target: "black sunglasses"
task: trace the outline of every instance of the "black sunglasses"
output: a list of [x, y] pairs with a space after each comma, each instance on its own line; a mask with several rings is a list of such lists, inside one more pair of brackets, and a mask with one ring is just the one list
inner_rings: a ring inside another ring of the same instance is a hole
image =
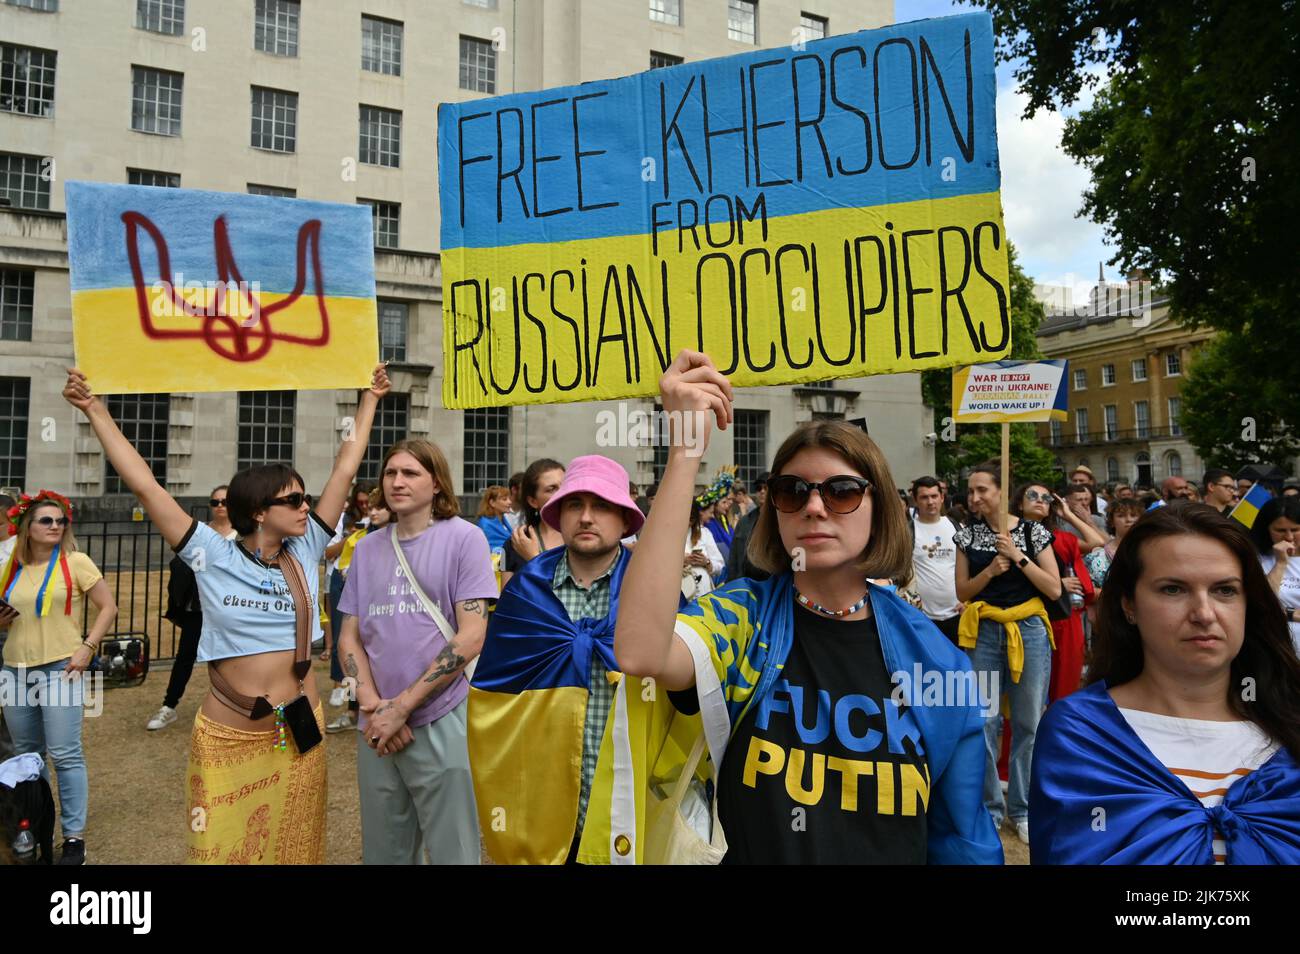
[[57, 518], [48, 515], [39, 517], [33, 519], [32, 523], [45, 527], [52, 527], [57, 525], [59, 527], [67, 527], [70, 523], [70, 518], [63, 516]]
[[865, 493], [873, 487], [871, 480], [849, 475], [836, 476], [819, 483], [812, 483], [792, 475], [784, 475], [767, 480], [768, 496], [775, 508], [783, 513], [797, 513], [805, 507], [813, 490], [818, 491], [828, 511], [839, 514], [852, 513], [860, 507]]
[[209, 498], [209, 505], [212, 507], [222, 507], [226, 506], [226, 498]]
[[265, 506], [274, 506], [278, 505], [287, 506], [294, 509], [299, 509], [304, 503], [310, 508], [313, 503], [313, 499], [312, 495], [299, 492], [296, 492], [285, 496], [273, 498], [266, 503]]

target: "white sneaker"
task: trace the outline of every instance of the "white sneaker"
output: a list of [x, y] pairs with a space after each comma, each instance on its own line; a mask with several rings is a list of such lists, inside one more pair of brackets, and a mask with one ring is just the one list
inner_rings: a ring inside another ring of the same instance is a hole
[[178, 718], [176, 712], [173, 708], [163, 705], [147, 723], [147, 730], [152, 731], [159, 730], [175, 722]]
[[333, 689], [328, 699], [330, 707], [338, 708], [343, 706], [347, 701], [347, 696], [346, 689], [342, 686], [338, 686]]
[[334, 734], [347, 731], [355, 730], [356, 724], [351, 715], [346, 712], [336, 717], [333, 721], [327, 722], [326, 729], [327, 734]]
[[1030, 844], [1029, 829], [1029, 825], [1027, 819], [1021, 819], [1015, 822], [1016, 831], [1019, 838], [1026, 845]]

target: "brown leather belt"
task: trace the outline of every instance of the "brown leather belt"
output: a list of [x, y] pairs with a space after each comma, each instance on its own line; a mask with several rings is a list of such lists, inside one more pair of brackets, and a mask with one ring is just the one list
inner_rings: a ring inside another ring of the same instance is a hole
[[[296, 678], [301, 682], [310, 670], [311, 621], [312, 603], [306, 575], [301, 565], [293, 555], [282, 549], [272, 564], [281, 570], [294, 604], [296, 632], [296, 645], [293, 669]], [[208, 664], [212, 693], [221, 703], [244, 716], [254, 720], [265, 718], [275, 711], [268, 697], [263, 696], [255, 697], [236, 692], [213, 662]]]

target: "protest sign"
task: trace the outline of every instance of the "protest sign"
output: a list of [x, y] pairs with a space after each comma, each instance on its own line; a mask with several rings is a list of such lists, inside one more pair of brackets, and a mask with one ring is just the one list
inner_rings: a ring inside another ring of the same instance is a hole
[[1069, 367], [1065, 360], [1044, 360], [1035, 362], [1003, 361], [955, 369], [953, 373], [953, 420], [960, 423], [991, 423], [1036, 422], [1067, 419], [1067, 393], [1062, 385]]
[[982, 13], [910, 23], [566, 88], [441, 105], [438, 118], [444, 326], [444, 404], [452, 408], [617, 398], [654, 394], [661, 372], [682, 347], [705, 351], [736, 385], [779, 384], [950, 366], [1006, 356], [1010, 341], [1007, 249], [1002, 220], [994, 108], [996, 87], [990, 17]]
[[66, 188], [75, 360], [99, 394], [365, 387], [378, 360], [371, 212], [366, 207], [207, 191], [71, 182]]

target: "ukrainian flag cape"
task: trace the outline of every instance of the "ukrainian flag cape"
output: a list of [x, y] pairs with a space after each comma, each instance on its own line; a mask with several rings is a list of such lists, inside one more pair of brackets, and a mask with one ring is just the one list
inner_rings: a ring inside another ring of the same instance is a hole
[[[945, 686], [947, 672], [971, 673], [969, 658], [949, 642], [924, 615], [889, 590], [870, 583], [869, 595], [889, 672], [907, 674], [906, 700], [913, 708], [924, 739], [932, 781], [927, 818], [929, 863], [1001, 864], [1002, 846], [982, 801], [985, 755], [981, 706], [977, 696], [959, 705], [943, 699], [934, 705], [919, 689], [936, 679]], [[700, 715], [683, 716], [649, 680], [625, 679], [619, 685], [600, 754], [578, 856], [580, 863], [638, 864], [643, 860], [647, 798], [652, 790], [666, 788], [679, 774], [687, 753], [703, 730]], [[703, 638], [722, 687], [731, 734], [749, 709], [772, 690], [793, 644], [793, 579], [789, 572], [764, 581], [738, 579], [688, 605], [678, 616], [676, 628], [684, 639]]]
[[1208, 810], [1151, 752], [1124, 719], [1101, 681], [1055, 702], [1042, 718], [1035, 742], [1030, 790], [1031, 858], [1033, 864], [1214, 864], [1212, 845], [1215, 828], [1224, 835], [1228, 864], [1300, 864], [1300, 767], [1285, 747], [1278, 750], [1263, 766], [1233, 784], [1219, 806]]
[[468, 744], [480, 824], [489, 855], [498, 863], [562, 863], [568, 855], [576, 829], [580, 787], [583, 734], [592, 657], [597, 655], [608, 670], [618, 672], [613, 645], [619, 590], [631, 553], [622, 547], [610, 579], [610, 611], [604, 619], [572, 621], [551, 587], [554, 574], [566, 548], [555, 547], [530, 560], [510, 581], [493, 611], [470, 690], [468, 712]]

